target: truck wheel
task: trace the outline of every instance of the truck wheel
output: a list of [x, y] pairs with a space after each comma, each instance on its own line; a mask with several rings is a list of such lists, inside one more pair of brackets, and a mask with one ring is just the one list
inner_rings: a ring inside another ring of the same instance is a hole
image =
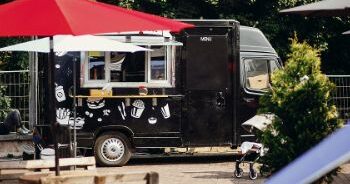
[[105, 166], [122, 166], [126, 164], [129, 160], [131, 156], [131, 149], [130, 151], [131, 145], [129, 140], [124, 134], [117, 132], [111, 132], [100, 135], [96, 140], [94, 148], [95, 157], [98, 165]]

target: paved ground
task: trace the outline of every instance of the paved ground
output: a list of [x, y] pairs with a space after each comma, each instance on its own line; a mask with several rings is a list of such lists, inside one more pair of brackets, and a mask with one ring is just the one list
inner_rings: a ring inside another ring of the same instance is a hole
[[[263, 179], [259, 176], [257, 180], [254, 181], [249, 179], [248, 173], [244, 173], [243, 177], [238, 179], [233, 177], [233, 172], [234, 164], [232, 156], [201, 156], [199, 157], [183, 157], [161, 158], [151, 158], [133, 159], [127, 166], [115, 168], [99, 168], [100, 171], [113, 172], [137, 172], [144, 171], [142, 172], [153, 171], [158, 172], [160, 176], [160, 184], [230, 184], [249, 184], [262, 183]], [[245, 164], [244, 169], [246, 171], [248, 171], [248, 166], [249, 165]]]
[[[125, 167], [113, 167], [109, 168], [105, 167], [99, 167], [97, 171], [104, 172], [116, 172], [120, 173], [137, 172], [145, 172], [154, 171], [160, 174], [160, 184], [234, 184], [261, 184], [267, 178], [263, 178], [259, 175], [257, 180], [250, 180], [248, 176], [248, 163], [242, 166], [245, 172], [242, 178], [234, 178], [233, 175], [235, 160], [232, 155], [223, 154], [207, 156], [191, 156], [183, 154], [185, 155], [168, 157], [146, 156], [140, 156], [131, 160]], [[350, 162], [341, 166], [341, 171], [331, 184], [346, 184], [350, 183]], [[7, 161], [10, 159], [3, 159], [2, 161]]]
[[334, 176], [334, 180], [332, 184], [346, 184], [350, 183], [350, 163], [346, 163], [348, 164], [345, 164], [341, 166], [341, 170], [335, 178]]
[[[258, 184], [263, 183], [266, 178], [262, 178], [259, 174], [257, 180], [250, 180], [248, 176], [248, 164], [244, 164], [243, 168], [245, 172], [242, 178], [234, 178], [233, 176], [234, 160], [236, 159], [231, 156], [225, 155], [203, 156], [185, 156], [168, 157], [166, 158], [148, 158], [150, 157], [132, 159], [127, 166], [114, 168], [98, 168], [98, 170], [108, 172], [141, 172], [154, 171], [159, 173], [160, 179], [160, 184]], [[332, 184], [346, 184], [350, 183], [350, 162], [341, 166], [341, 172], [336, 175]]]

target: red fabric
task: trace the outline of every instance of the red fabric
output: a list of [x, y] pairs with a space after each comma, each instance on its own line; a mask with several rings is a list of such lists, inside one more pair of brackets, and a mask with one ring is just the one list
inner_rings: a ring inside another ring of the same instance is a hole
[[70, 34], [74, 35], [108, 33], [114, 32], [135, 31], [169, 30], [175, 32], [187, 27], [192, 27], [192, 25], [157, 16], [136, 11], [130, 10], [115, 6], [97, 2], [93, 2], [88, 0], [17, 0], [0, 6], [0, 36], [48, 36], [60, 34]]

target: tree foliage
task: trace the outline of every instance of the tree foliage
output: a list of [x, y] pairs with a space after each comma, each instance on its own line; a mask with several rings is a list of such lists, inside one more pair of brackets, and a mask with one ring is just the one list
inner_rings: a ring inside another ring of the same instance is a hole
[[341, 126], [342, 123], [338, 120], [336, 108], [331, 102], [330, 93], [335, 87], [324, 74], [321, 73], [320, 66], [319, 50], [314, 49], [306, 43], [298, 43], [293, 39], [291, 46], [291, 51], [284, 69], [275, 72], [272, 76], [271, 90], [260, 99], [261, 108], [259, 113], [274, 113], [277, 117], [273, 122], [259, 137], [263, 145], [268, 148], [267, 154], [261, 159], [262, 163], [268, 166], [267, 169], [272, 173], [277, 171], [289, 163], [319, 142], [328, 135]]
[[[27, 52], [0, 52], [0, 70], [19, 70], [28, 69], [28, 58], [29, 56]], [[18, 37], [16, 38], [0, 38], [0, 48], [3, 47], [14, 44], [24, 42], [29, 40], [29, 38]]]
[[[321, 57], [324, 62], [322, 64], [322, 70], [329, 74], [346, 74], [350, 73], [350, 56], [347, 51], [350, 40], [350, 36], [340, 34], [350, 28], [350, 19], [347, 17], [319, 17], [311, 18], [294, 15], [282, 15], [278, 12], [283, 9], [300, 5], [317, 1], [318, 0], [215, 0], [97, 0], [99, 1], [158, 15], [171, 18], [184, 19], [197, 19], [201, 18], [206, 19], [236, 19], [243, 25], [256, 27], [262, 30], [268, 38], [283, 60], [286, 59], [288, 51], [288, 38], [292, 37], [295, 31], [297, 32], [300, 40], [304, 40], [316, 47], [322, 49], [321, 53]], [[7, 53], [0, 53], [0, 69], [22, 69], [27, 67], [27, 57], [26, 53], [15, 53], [11, 54]], [[0, 47], [12, 43], [19, 39], [0, 39]], [[0, 0], [0, 4], [9, 2], [12, 0]], [[3, 65], [1, 68], [1, 61]]]
[[6, 116], [9, 110], [10, 106], [10, 98], [9, 98], [6, 96], [5, 95], [6, 87], [5, 87], [0, 84], [0, 121], [4, 120], [4, 119]]
[[256, 27], [262, 30], [268, 38], [283, 60], [286, 59], [289, 47], [288, 40], [291, 37], [297, 32], [300, 40], [304, 40], [316, 47], [322, 49], [321, 53], [321, 57], [323, 61], [322, 70], [329, 74], [342, 74], [350, 72], [350, 56], [347, 51], [350, 40], [350, 36], [340, 34], [350, 28], [350, 19], [346, 17], [319, 17], [311, 18], [294, 15], [282, 15], [278, 12], [283, 9], [300, 5], [317, 1], [317, 0], [220, 0], [126, 0], [99, 0], [101, 1], [163, 16], [180, 19], [184, 18], [197, 19], [201, 18], [208, 19], [236, 19], [243, 25]]

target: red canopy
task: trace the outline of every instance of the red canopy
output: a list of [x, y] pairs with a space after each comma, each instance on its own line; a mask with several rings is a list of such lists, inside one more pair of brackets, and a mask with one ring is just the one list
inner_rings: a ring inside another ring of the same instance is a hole
[[187, 27], [192, 27], [192, 25], [157, 16], [102, 3], [85, 0], [17, 0], [0, 6], [0, 36], [48, 36], [60, 34], [70, 34], [74, 35], [106, 33], [116, 32], [133, 31], [169, 30], [175, 32]]

